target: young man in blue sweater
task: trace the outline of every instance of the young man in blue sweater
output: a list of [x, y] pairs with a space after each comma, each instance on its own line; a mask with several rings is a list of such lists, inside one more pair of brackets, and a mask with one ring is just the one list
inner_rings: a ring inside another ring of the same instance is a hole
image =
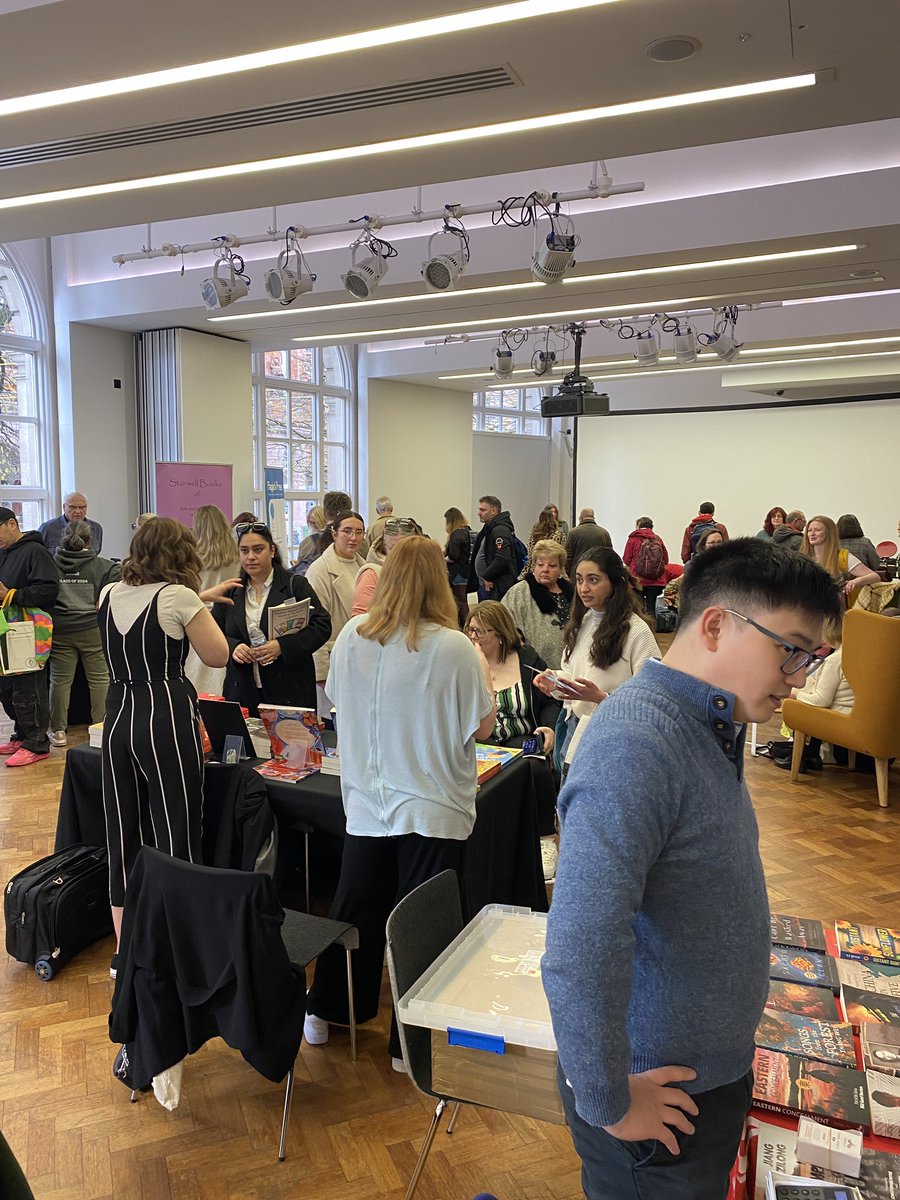
[[742, 776], [745, 724], [769, 720], [780, 702], [818, 666], [824, 620], [839, 615], [834, 582], [810, 559], [746, 537], [697, 556], [681, 590], [679, 631], [663, 662], [652, 661], [599, 706], [580, 744], [558, 803], [563, 835], [542, 971], [559, 1051], [559, 1081], [589, 1200], [723, 1200], [750, 1099], [755, 1029], [768, 993], [769, 911], [753, 808]]

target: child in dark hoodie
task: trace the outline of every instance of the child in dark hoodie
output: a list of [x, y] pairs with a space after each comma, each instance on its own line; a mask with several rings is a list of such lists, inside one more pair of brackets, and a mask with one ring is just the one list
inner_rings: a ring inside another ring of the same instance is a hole
[[50, 741], [55, 746], [65, 746], [67, 717], [71, 686], [79, 659], [83, 664], [90, 691], [92, 719], [95, 723], [103, 720], [109, 680], [108, 670], [101, 643], [97, 613], [97, 603], [102, 588], [120, 578], [120, 564], [100, 557], [91, 547], [92, 531], [88, 522], [77, 520], [67, 522], [54, 558], [60, 573], [59, 597], [55, 611], [53, 647], [50, 660]]

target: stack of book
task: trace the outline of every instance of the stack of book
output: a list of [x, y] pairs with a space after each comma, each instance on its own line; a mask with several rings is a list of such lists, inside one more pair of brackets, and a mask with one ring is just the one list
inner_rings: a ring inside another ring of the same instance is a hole
[[323, 753], [320, 768], [321, 774], [326, 775], [340, 776], [340, 757], [337, 747], [333, 748], [326, 748]]
[[102, 744], [103, 730], [103, 721], [93, 724], [88, 727], [89, 739], [89, 746], [97, 748], [101, 748]]

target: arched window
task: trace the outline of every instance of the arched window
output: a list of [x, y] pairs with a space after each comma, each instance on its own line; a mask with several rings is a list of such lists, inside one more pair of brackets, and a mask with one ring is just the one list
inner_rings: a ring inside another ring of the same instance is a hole
[[253, 405], [254, 477], [258, 511], [262, 511], [264, 472], [266, 466], [282, 469], [284, 478], [288, 540], [294, 548], [308, 535], [307, 514], [331, 490], [354, 491], [353, 431], [355, 427], [353, 377], [346, 349], [339, 346], [266, 350], [253, 354]]
[[45, 435], [47, 398], [44, 335], [44, 322], [33, 291], [10, 249], [0, 245], [0, 503], [16, 512], [22, 529], [34, 529], [48, 516], [49, 490], [51, 471], [49, 440]]

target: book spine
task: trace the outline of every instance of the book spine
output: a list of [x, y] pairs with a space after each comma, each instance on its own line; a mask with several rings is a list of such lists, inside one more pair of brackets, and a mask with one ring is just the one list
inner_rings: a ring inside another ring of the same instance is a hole
[[840, 957], [844, 959], [865, 963], [872, 963], [900, 968], [900, 957], [893, 956], [889, 957], [871, 955], [854, 950], [841, 948]]
[[811, 1117], [825, 1124], [840, 1129], [858, 1130], [864, 1133], [869, 1129], [867, 1125], [835, 1117], [829, 1113], [817, 1111], [811, 1112], [793, 1106], [783, 1105], [753, 1096], [752, 1103], [753, 1108], [798, 1119], [802, 1117]]

